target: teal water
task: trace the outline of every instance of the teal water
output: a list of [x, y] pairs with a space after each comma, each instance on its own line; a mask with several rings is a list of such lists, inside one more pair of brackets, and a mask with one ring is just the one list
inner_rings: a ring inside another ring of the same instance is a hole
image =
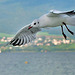
[[[39, 53], [1, 53], [0, 56], [0, 75], [75, 75], [75, 52], [51, 52], [43, 53], [37, 52]], [[28, 64], [25, 64], [25, 61], [28, 61]]]

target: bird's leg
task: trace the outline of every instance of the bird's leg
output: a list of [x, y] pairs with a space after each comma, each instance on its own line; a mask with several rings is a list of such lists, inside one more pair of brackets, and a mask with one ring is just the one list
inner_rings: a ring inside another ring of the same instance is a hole
[[65, 39], [67, 39], [67, 37], [64, 33], [63, 30], [63, 26], [61, 24], [62, 33]]
[[73, 35], [75, 34], [67, 27], [66, 23], [63, 22], [63, 23], [69, 32]]

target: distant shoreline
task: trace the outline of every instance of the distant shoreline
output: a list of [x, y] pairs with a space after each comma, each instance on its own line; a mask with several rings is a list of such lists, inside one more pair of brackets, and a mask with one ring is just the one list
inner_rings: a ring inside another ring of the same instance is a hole
[[27, 44], [23, 46], [19, 46], [13, 47], [15, 46], [10, 46], [4, 47], [3, 45], [8, 42], [12, 39], [14, 35], [7, 34], [3, 33], [0, 33], [0, 49], [1, 53], [4, 52], [49, 52], [47, 51], [52, 52], [74, 52], [75, 50], [75, 40], [69, 38], [66, 40], [62, 37], [64, 36], [56, 35], [52, 35], [46, 32], [42, 32], [38, 33], [40, 35], [37, 35], [36, 41], [35, 39], [32, 43]]
[[49, 51], [45, 52], [44, 50], [44, 52], [38, 51], [40, 52], [36, 51], [13, 51], [9, 52], [5, 52], [8, 53], [44, 53], [55, 52], [75, 52], [75, 51]]

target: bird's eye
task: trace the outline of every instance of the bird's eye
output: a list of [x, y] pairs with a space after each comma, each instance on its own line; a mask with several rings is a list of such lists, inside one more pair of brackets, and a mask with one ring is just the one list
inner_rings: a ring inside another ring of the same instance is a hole
[[36, 23], [33, 24], [36, 25]]
[[39, 25], [39, 22], [38, 23]]

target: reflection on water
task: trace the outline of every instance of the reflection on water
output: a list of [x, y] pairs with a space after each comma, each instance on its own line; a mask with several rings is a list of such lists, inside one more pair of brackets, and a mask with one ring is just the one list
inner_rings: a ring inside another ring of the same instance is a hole
[[[0, 75], [75, 75], [75, 52], [49, 52], [45, 53], [1, 53], [0, 56]], [[25, 61], [27, 61], [27, 64], [25, 64]]]

